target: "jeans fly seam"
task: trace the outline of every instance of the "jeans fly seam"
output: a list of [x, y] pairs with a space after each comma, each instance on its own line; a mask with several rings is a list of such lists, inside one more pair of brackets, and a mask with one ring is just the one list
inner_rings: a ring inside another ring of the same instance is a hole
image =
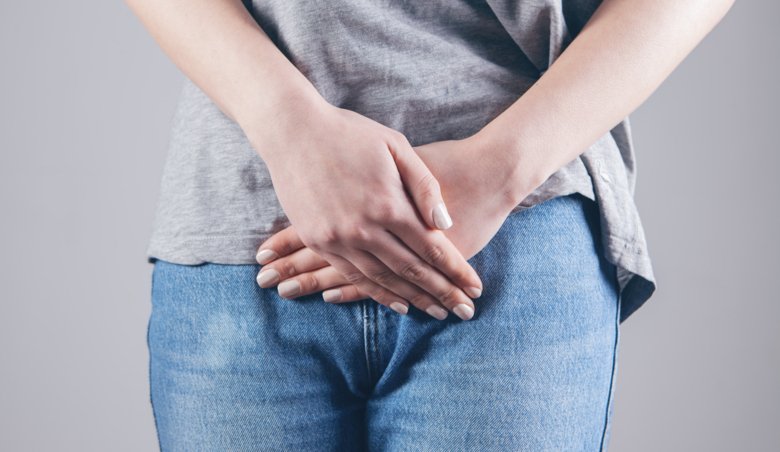
[[361, 300], [362, 318], [363, 322], [364, 344], [364, 348], [367, 370], [369, 384], [372, 379], [372, 374], [369, 355], [369, 334], [368, 315], [366, 301], [365, 299]]
[[[379, 347], [378, 349], [379, 332], [378, 334], [379, 327], [378, 323], [379, 311], [378, 303], [373, 303], [374, 315], [372, 320], [373, 326], [373, 333], [374, 337], [372, 346], [374, 351], [373, 360], [376, 365], [375, 370], [379, 370]], [[372, 381], [372, 386], [377, 382]], [[379, 374], [376, 377], [377, 381], [379, 378]]]

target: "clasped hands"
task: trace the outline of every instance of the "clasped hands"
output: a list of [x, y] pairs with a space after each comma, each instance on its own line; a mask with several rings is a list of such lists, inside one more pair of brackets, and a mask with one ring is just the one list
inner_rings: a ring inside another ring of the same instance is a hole
[[256, 279], [262, 288], [278, 285], [279, 296], [293, 298], [321, 291], [326, 302], [341, 303], [369, 298], [404, 315], [411, 305], [442, 321], [450, 310], [466, 321], [474, 316], [474, 299], [482, 294], [482, 281], [467, 260], [478, 253], [495, 235], [514, 206], [542, 182], [522, 175], [516, 160], [497, 146], [500, 141], [481, 132], [464, 139], [439, 141], [413, 148], [403, 134], [357, 113], [320, 101], [297, 112], [298, 121], [279, 121], [275, 137], [252, 135], [249, 140], [278, 148], [264, 156], [279, 201], [292, 225], [270, 237], [258, 247], [257, 260], [263, 266]]

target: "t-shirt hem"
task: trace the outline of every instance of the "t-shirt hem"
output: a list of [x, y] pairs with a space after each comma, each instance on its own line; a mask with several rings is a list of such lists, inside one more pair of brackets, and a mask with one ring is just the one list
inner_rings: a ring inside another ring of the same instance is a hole
[[235, 235], [187, 236], [165, 237], [156, 237], [151, 241], [146, 253], [148, 263], [152, 263], [156, 260], [162, 260], [183, 265], [198, 265], [207, 263], [230, 264], [234, 265], [257, 264], [256, 257], [257, 248], [276, 232], [268, 232], [259, 234]]
[[631, 240], [612, 234], [608, 234], [608, 245], [605, 251], [605, 255], [618, 269], [619, 298], [620, 306], [620, 323], [622, 323], [648, 301], [655, 291], [657, 286], [652, 267], [646, 256], [640, 258], [636, 253], [642, 250], [635, 240]]

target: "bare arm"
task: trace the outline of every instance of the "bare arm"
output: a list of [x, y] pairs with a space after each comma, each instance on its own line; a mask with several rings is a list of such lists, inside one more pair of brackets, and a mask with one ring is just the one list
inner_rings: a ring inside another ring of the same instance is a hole
[[[473, 313], [472, 297], [479, 296], [482, 286], [479, 276], [442, 231], [452, 225], [443, 202], [438, 183], [403, 135], [355, 112], [330, 105], [266, 35], [240, 0], [125, 0], [163, 50], [180, 69], [211, 98], [224, 113], [237, 122], [268, 167], [279, 202], [305, 244], [316, 250], [346, 277], [378, 302], [405, 314], [409, 302], [422, 309], [438, 303], [451, 310], [463, 304]], [[405, 189], [412, 195], [413, 206]]]
[[[575, 158], [643, 102], [728, 11], [734, 0], [605, 0], [583, 29], [540, 79], [514, 103], [476, 134], [463, 140], [450, 140], [432, 143], [416, 148], [426, 163], [439, 178], [456, 222], [447, 233], [465, 256], [471, 256], [483, 248], [502, 224], [510, 211], [555, 171]], [[274, 265], [279, 269], [292, 268], [284, 277], [305, 282], [307, 294], [328, 289], [341, 293], [341, 302], [363, 299], [365, 294], [342, 277], [316, 265], [317, 257], [302, 245], [292, 227], [273, 235], [264, 245], [284, 251]], [[306, 273], [322, 272], [322, 277], [310, 278]]]
[[[251, 131], [259, 124], [276, 126], [265, 128], [283, 131], [300, 121], [299, 115], [311, 105], [322, 101], [316, 89], [273, 43], [251, 16], [240, 0], [207, 1], [199, 0], [125, 0], [163, 50], [176, 65], [215, 102], [222, 111], [247, 131]], [[260, 152], [275, 149], [269, 145]]]
[[722, 18], [735, 0], [604, 0], [582, 30], [561, 55], [532, 87], [513, 104], [476, 134], [487, 143], [486, 152], [494, 152], [498, 161], [514, 168], [515, 205], [558, 169], [574, 159], [646, 100], [650, 95]]

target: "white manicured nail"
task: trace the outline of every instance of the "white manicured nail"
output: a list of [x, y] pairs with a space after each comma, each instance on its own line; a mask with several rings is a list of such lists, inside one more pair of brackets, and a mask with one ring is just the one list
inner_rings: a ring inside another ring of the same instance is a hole
[[256, 260], [260, 265], [265, 264], [278, 257], [277, 253], [270, 249], [263, 249], [258, 252], [256, 256]]
[[388, 306], [392, 309], [400, 314], [407, 314], [408, 310], [407, 306], [399, 302], [393, 302]]
[[434, 223], [436, 227], [443, 230], [451, 227], [453, 223], [444, 203], [439, 203], [433, 210], [433, 217]]
[[340, 301], [342, 297], [341, 289], [336, 288], [334, 289], [330, 289], [323, 291], [322, 295], [324, 301], [329, 302]]
[[288, 280], [281, 282], [278, 286], [278, 292], [280, 296], [288, 298], [293, 297], [299, 294], [301, 290], [301, 284], [296, 280]]
[[280, 278], [280, 274], [276, 270], [272, 269], [267, 269], [269, 270], [264, 270], [259, 273], [257, 277], [257, 281], [260, 286], [264, 288], [277, 282]]
[[439, 320], [444, 320], [448, 315], [448, 311], [441, 307], [437, 305], [432, 305], [425, 309], [428, 314]]
[[482, 290], [476, 287], [465, 287], [464, 291], [469, 297], [473, 298], [477, 298], [481, 296]]
[[474, 313], [473, 309], [469, 306], [465, 304], [459, 304], [453, 308], [453, 312], [459, 317], [464, 320], [468, 320], [472, 318]]

